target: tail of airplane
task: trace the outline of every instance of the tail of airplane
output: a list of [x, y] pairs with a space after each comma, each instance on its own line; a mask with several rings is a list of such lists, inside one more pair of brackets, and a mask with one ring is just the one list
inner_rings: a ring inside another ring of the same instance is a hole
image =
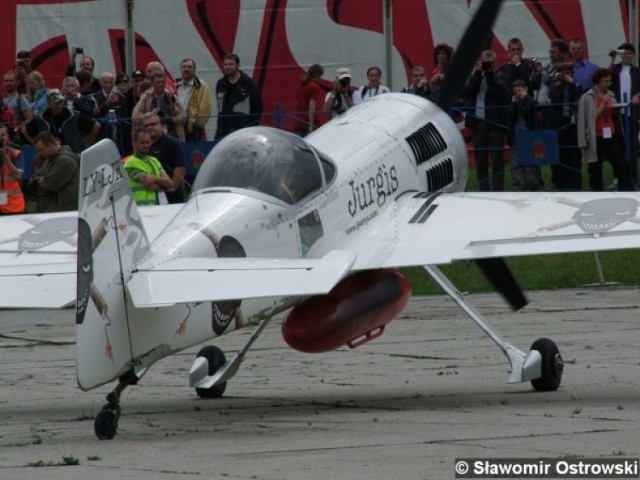
[[116, 146], [109, 140], [103, 140], [82, 153], [80, 168], [78, 231], [76, 329], [77, 343], [77, 378], [80, 388], [87, 390], [109, 382], [120, 377], [134, 368], [129, 315], [125, 289], [125, 280], [132, 265], [149, 250], [149, 243]]

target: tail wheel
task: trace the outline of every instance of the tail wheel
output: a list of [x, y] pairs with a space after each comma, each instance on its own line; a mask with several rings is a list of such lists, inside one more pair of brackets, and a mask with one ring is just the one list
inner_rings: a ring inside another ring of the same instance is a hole
[[563, 360], [560, 354], [557, 345], [551, 340], [546, 338], [542, 338], [537, 340], [532, 344], [531, 349], [539, 352], [542, 358], [541, 371], [541, 377], [530, 381], [533, 387], [537, 391], [554, 391], [559, 388], [563, 371]]
[[94, 431], [99, 440], [112, 440], [116, 434], [118, 425], [118, 420], [120, 415], [120, 411], [119, 407], [115, 407], [111, 404], [106, 404], [96, 416], [94, 422]]
[[[209, 367], [208, 372], [209, 375], [214, 375], [222, 365], [226, 362], [226, 358], [222, 350], [215, 346], [204, 346], [198, 353], [196, 357], [204, 357], [208, 362]], [[225, 382], [208, 388], [196, 388], [196, 392], [199, 397], [205, 399], [218, 398], [222, 396], [226, 388], [227, 383]]]

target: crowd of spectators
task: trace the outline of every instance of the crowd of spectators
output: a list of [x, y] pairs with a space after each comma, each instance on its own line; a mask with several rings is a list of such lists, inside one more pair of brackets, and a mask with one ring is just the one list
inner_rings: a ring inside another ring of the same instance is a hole
[[[502, 191], [505, 187], [505, 152], [509, 150], [513, 188], [517, 190], [581, 190], [583, 182], [582, 164], [588, 164], [589, 188], [602, 191], [602, 161], [607, 160], [613, 165], [617, 188], [624, 190], [636, 189], [637, 173], [635, 157], [638, 134], [637, 114], [640, 103], [640, 70], [634, 63], [635, 47], [629, 42], [610, 52], [611, 64], [603, 68], [586, 59], [584, 40], [575, 37], [568, 43], [561, 39], [550, 41], [548, 62], [525, 57], [523, 41], [513, 37], [507, 44], [507, 60], [498, 66], [496, 53], [488, 49], [481, 54], [456, 107], [465, 113], [465, 124], [471, 131], [479, 190]], [[185, 161], [180, 142], [206, 140], [205, 126], [214, 112], [213, 97], [217, 102], [216, 141], [235, 130], [258, 123], [264, 110], [260, 92], [249, 76], [242, 72], [238, 55], [231, 53], [224, 56], [222, 76], [211, 93], [206, 82], [197, 76], [195, 59], [185, 58], [180, 64], [181, 77], [174, 82], [160, 62], [149, 62], [144, 71], [114, 73], [105, 71], [96, 76], [94, 60], [79, 49], [70, 50], [69, 64], [62, 85], [50, 85], [39, 71], [33, 70], [29, 51], [18, 52], [14, 69], [3, 74], [4, 96], [0, 106], [4, 150], [1, 155], [4, 178], [14, 171], [20, 145], [42, 144], [45, 152], [50, 138], [75, 155], [102, 137], [115, 140], [124, 158], [148, 156], [158, 160], [171, 184], [166, 199], [171, 203], [184, 201]], [[359, 87], [352, 84], [351, 68], [338, 67], [330, 89], [321, 86], [324, 68], [314, 63], [301, 78], [297, 94], [294, 131], [301, 136], [307, 135], [329, 118], [338, 116], [354, 106], [391, 90], [382, 83], [383, 72], [377, 65], [366, 69], [367, 83]], [[551, 184], [544, 186], [540, 167], [527, 164], [517, 157], [519, 132], [536, 129], [556, 130], [559, 144], [559, 162], [551, 167]], [[409, 84], [400, 91], [434, 100], [448, 73], [454, 51], [447, 43], [434, 46], [432, 66], [416, 65], [411, 68]], [[14, 208], [9, 211], [0, 204], [0, 213], [16, 213]], [[132, 136], [140, 128], [134, 137], [139, 138], [137, 153]], [[150, 143], [148, 152], [143, 144], [148, 136]]]
[[[19, 145], [34, 146], [37, 153], [34, 175], [27, 189], [36, 199], [37, 212], [73, 209], [78, 205], [67, 194], [77, 186], [79, 154], [86, 148], [102, 138], [110, 138], [115, 141], [124, 159], [138, 168], [127, 168], [134, 193], [142, 204], [183, 202], [185, 197], [184, 181], [186, 166], [181, 142], [206, 140], [205, 127], [213, 113], [213, 95], [206, 82], [197, 76], [195, 59], [186, 58], [180, 62], [181, 77], [174, 82], [159, 61], [148, 62], [145, 71], [135, 70], [130, 74], [105, 71], [96, 76], [94, 60], [79, 49], [71, 48], [65, 77], [61, 85], [48, 85], [43, 75], [32, 68], [30, 51], [18, 51], [15, 67], [3, 76], [5, 95], [0, 103], [1, 140], [0, 167], [3, 183], [0, 189], [0, 214], [24, 213], [25, 207], [24, 196], [19, 192], [20, 201], [15, 200], [14, 194], [19, 188], [22, 174]], [[215, 86], [219, 118], [215, 141], [220, 139], [234, 130], [259, 123], [263, 109], [261, 94], [249, 76], [241, 71], [239, 55], [231, 53], [224, 57], [224, 75]], [[161, 165], [161, 172], [144, 178], [142, 163], [155, 172], [156, 165]], [[60, 175], [61, 165], [73, 177], [64, 182]], [[141, 189], [153, 190], [153, 195], [137, 193]], [[75, 163], [76, 168], [67, 168]]]
[[[603, 190], [602, 179], [603, 161], [610, 161], [616, 178], [610, 187], [622, 190], [637, 190], [638, 115], [640, 107], [640, 70], [634, 63], [636, 51], [633, 44], [625, 43], [609, 52], [611, 62], [605, 68], [586, 59], [584, 39], [576, 37], [567, 42], [561, 38], [550, 41], [548, 62], [524, 56], [524, 44], [518, 37], [510, 39], [507, 46], [507, 60], [499, 66], [496, 53], [490, 50], [483, 51], [455, 108], [465, 113], [465, 126], [470, 129], [479, 190], [502, 191], [505, 187], [505, 147], [509, 146], [513, 189], [518, 190], [549, 190], [574, 191], [583, 189], [583, 164], [587, 164], [588, 184], [593, 191]], [[332, 89], [324, 97], [323, 110], [334, 117], [363, 101], [390, 90], [379, 83], [382, 73], [378, 66], [367, 69], [368, 85], [358, 88], [351, 85], [351, 70], [342, 66], [337, 70]], [[409, 85], [400, 91], [433, 100], [448, 73], [454, 51], [448, 44], [437, 44], [433, 52], [433, 67], [429, 75], [427, 67], [418, 64], [411, 68]], [[550, 130], [556, 132], [558, 144], [557, 161], [551, 165], [551, 181], [545, 186], [540, 165], [532, 164], [530, 159], [518, 158], [517, 138], [527, 130]], [[309, 72], [302, 78], [298, 98], [298, 109], [315, 114], [320, 97], [309, 100], [301, 94], [312, 77]], [[299, 121], [296, 131], [305, 133], [304, 124]], [[309, 132], [316, 126], [309, 115]], [[595, 108], [589, 111], [590, 99], [594, 99]]]

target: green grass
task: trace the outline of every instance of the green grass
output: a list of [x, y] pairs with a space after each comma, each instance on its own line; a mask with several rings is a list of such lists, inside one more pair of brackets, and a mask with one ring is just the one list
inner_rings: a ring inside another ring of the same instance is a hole
[[[544, 290], [582, 287], [586, 285], [599, 284], [600, 282], [594, 253], [565, 254], [523, 257], [514, 257], [505, 259], [524, 290]], [[598, 254], [605, 282], [615, 282], [622, 286], [640, 286], [640, 270], [635, 266], [640, 265], [640, 250], [602, 252]], [[459, 290], [465, 292], [489, 292], [494, 290], [474, 262], [456, 262], [449, 265], [443, 265], [440, 269]], [[412, 282], [413, 293], [417, 295], [431, 295], [444, 293], [439, 285], [421, 268], [412, 268], [406, 270]]]

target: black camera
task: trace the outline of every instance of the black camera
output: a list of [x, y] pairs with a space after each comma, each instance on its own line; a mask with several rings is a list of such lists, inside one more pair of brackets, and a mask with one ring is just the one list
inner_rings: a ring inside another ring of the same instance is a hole
[[481, 67], [482, 71], [487, 72], [491, 71], [493, 68], [493, 62], [489, 61], [485, 61], [481, 63]]
[[16, 63], [16, 66], [19, 67], [25, 68], [26, 65], [24, 61], [20, 60], [19, 59]]
[[340, 85], [344, 88], [348, 87], [350, 82], [348, 78], [344, 78], [339, 80]]
[[84, 51], [82, 47], [76, 47], [76, 54], [84, 54]]

